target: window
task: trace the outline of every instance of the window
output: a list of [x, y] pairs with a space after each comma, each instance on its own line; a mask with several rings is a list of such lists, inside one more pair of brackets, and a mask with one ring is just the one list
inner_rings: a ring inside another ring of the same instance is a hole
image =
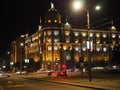
[[48, 20], [48, 23], [51, 23], [51, 20]]

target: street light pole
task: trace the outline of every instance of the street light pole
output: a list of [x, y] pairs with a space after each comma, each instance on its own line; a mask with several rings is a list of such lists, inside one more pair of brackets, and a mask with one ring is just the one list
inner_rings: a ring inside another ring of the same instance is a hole
[[89, 68], [89, 81], [91, 82], [92, 81], [91, 70], [91, 63], [90, 50], [90, 15], [88, 10], [86, 10], [87, 14], [87, 22], [88, 34], [88, 45], [87, 43], [88, 47], [87, 45], [88, 49], [87, 47], [88, 51], [88, 56]]
[[22, 71], [22, 66], [23, 54], [23, 48], [24, 44], [22, 43], [20, 43], [21, 49], [20, 54], [21, 54], [20, 58], [21, 56], [20, 61], [20, 75]]
[[[91, 52], [90, 54], [91, 48], [90, 35], [90, 16], [89, 11], [87, 7], [85, 7], [85, 10], [87, 14], [87, 26], [88, 32], [87, 45], [87, 52], [88, 56], [89, 68], [89, 81], [91, 82], [92, 81], [91, 72]], [[74, 9], [78, 10], [79, 9], [82, 7], [82, 3], [78, 1], [74, 1], [73, 5]], [[100, 10], [100, 6], [96, 6], [95, 8], [96, 10]]]

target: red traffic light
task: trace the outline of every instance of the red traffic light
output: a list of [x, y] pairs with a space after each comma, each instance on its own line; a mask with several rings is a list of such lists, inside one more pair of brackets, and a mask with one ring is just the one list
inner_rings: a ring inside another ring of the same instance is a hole
[[62, 68], [66, 68], [66, 65], [64, 64], [62, 64]]

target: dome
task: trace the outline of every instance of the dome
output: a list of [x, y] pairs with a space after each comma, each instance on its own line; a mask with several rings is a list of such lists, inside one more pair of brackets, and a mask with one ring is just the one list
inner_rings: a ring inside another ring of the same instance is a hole
[[61, 16], [58, 11], [54, 8], [53, 4], [51, 4], [51, 7], [45, 15], [45, 19], [44, 17], [45, 21], [45, 24], [48, 26], [55, 26], [53, 25], [57, 26], [61, 25]]

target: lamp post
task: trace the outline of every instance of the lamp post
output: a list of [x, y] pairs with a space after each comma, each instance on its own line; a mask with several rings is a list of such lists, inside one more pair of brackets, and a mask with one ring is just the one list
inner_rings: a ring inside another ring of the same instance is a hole
[[[87, 27], [88, 31], [87, 44], [87, 50], [88, 48], [87, 52], [88, 56], [89, 68], [89, 81], [91, 82], [92, 81], [91, 70], [91, 56], [90, 58], [91, 52], [90, 54], [91, 48], [89, 47], [91, 47], [90, 34], [90, 14], [88, 8], [85, 7], [85, 9], [87, 16]], [[79, 9], [82, 7], [82, 3], [78, 1], [75, 1], [73, 4], [74, 9], [78, 10]], [[100, 9], [100, 6], [96, 6], [95, 9], [98, 10]]]
[[20, 75], [22, 71], [22, 66], [23, 54], [23, 49], [24, 43], [20, 43], [21, 48], [20, 55], [21, 53], [20, 58], [21, 56], [20, 61]]
[[[7, 60], [10, 64], [11, 60], [11, 56], [10, 58], [11, 52], [8, 51], [7, 54]], [[11, 71], [11, 67], [10, 65], [6, 68], [10, 71]]]
[[13, 68], [14, 62], [12, 62], [11, 60], [10, 65], [11, 72], [13, 72]]
[[87, 22], [88, 34], [88, 42], [87, 40], [88, 44], [87, 43], [88, 47], [87, 45], [88, 52], [88, 56], [89, 68], [89, 81], [91, 82], [92, 81], [91, 68], [91, 58], [90, 53], [91, 55], [90, 50], [90, 15], [88, 10], [86, 10], [87, 14]]

